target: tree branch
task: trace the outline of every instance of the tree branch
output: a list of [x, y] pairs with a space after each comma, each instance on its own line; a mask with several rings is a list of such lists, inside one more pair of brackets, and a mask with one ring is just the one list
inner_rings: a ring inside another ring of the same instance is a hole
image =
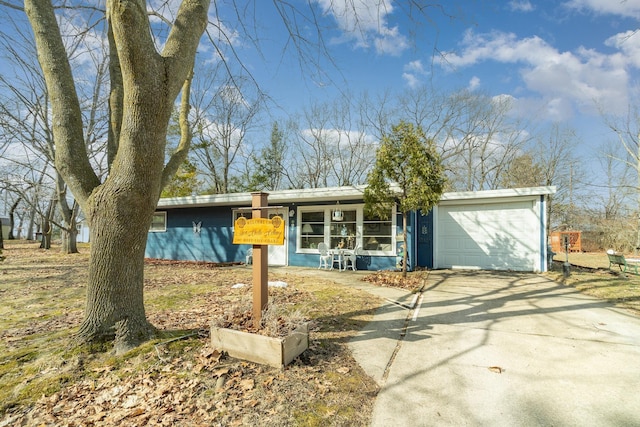
[[38, 59], [41, 65], [50, 96], [53, 116], [53, 132], [56, 143], [56, 168], [63, 176], [84, 210], [86, 202], [94, 188], [100, 184], [99, 179], [90, 165], [83, 137], [83, 122], [78, 99], [70, 66], [51, 2], [47, 0], [26, 0], [24, 4], [26, 13], [33, 29], [38, 53]]
[[162, 177], [161, 190], [168, 184], [186, 158], [191, 144], [192, 136], [188, 118], [190, 109], [190, 90], [193, 74], [192, 72], [189, 77], [184, 81], [182, 90], [179, 123], [180, 127], [181, 137], [177, 148], [164, 168]]

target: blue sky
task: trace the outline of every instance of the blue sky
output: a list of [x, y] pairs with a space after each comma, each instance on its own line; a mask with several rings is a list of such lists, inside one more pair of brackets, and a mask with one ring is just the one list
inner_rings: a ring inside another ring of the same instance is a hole
[[[261, 87], [289, 114], [298, 112], [313, 101], [333, 101], [344, 91], [356, 95], [365, 91], [374, 96], [387, 91], [419, 90], [421, 84], [429, 84], [445, 90], [468, 88], [494, 96], [510, 96], [517, 112], [540, 121], [565, 123], [576, 129], [581, 140], [594, 150], [602, 142], [616, 140], [605, 127], [598, 107], [612, 115], [624, 115], [629, 105], [637, 99], [640, 67], [640, 34], [636, 34], [640, 17], [640, 0], [442, 0], [442, 7], [429, 6], [421, 16], [414, 9], [413, 22], [407, 16], [406, 1], [378, 0], [310, 0], [323, 33], [328, 53], [335, 65], [311, 49], [311, 57], [318, 60], [319, 66], [309, 63], [300, 69], [295, 49], [287, 41], [281, 18], [270, 1], [233, 0], [242, 6], [234, 9], [231, 0], [212, 2], [210, 13], [211, 20], [220, 17], [235, 50]], [[315, 23], [298, 19], [300, 34], [314, 41], [316, 32]], [[204, 58], [213, 56], [211, 46], [204, 37], [200, 47]], [[307, 11], [306, 0], [290, 0], [290, 4]], [[260, 49], [251, 43], [246, 30], [260, 39]], [[179, 0], [171, 0], [163, 11], [168, 12]], [[240, 29], [239, 18], [247, 26]], [[282, 54], [284, 46], [288, 46], [288, 54]]]
[[354, 31], [353, 12], [339, 6], [343, 1], [315, 0], [320, 23], [334, 28], [325, 33], [325, 41], [337, 66], [333, 68], [325, 62], [321, 70], [327, 77], [318, 77], [312, 68], [301, 71], [292, 57], [281, 57], [282, 32], [271, 2], [257, 2], [261, 25], [257, 30], [265, 42], [263, 54], [268, 60], [252, 59], [252, 47], [239, 41], [238, 47], [252, 73], [265, 90], [290, 112], [314, 100], [331, 100], [346, 88], [352, 93], [367, 92], [374, 95], [385, 90], [400, 91], [429, 83], [445, 89], [471, 88], [493, 96], [504, 95], [512, 97], [514, 106], [521, 114], [549, 121], [558, 121], [574, 126], [585, 141], [606, 138], [598, 107], [611, 114], [624, 114], [636, 95], [640, 65], [640, 34], [636, 34], [640, 16], [640, 0], [581, 0], [443, 1], [443, 8], [429, 7], [426, 12], [429, 20], [416, 15], [421, 24], [411, 23], [403, 9], [405, 2], [386, 0], [356, 0], [350, 3], [360, 12], [359, 31]]

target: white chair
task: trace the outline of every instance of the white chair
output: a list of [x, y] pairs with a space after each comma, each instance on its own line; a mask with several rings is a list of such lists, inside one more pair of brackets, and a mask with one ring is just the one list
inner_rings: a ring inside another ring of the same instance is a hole
[[327, 269], [333, 269], [333, 253], [329, 251], [327, 245], [324, 243], [319, 243], [318, 248], [320, 255], [319, 261], [319, 265], [318, 269], [322, 268]]
[[355, 248], [351, 251], [345, 252], [343, 255], [343, 261], [344, 265], [343, 269], [346, 270], [350, 267], [351, 267], [352, 271], [357, 271], [356, 263], [359, 250], [359, 246], [356, 244]]
[[253, 260], [253, 248], [249, 248], [246, 253], [246, 257], [245, 264], [249, 265], [252, 264]]

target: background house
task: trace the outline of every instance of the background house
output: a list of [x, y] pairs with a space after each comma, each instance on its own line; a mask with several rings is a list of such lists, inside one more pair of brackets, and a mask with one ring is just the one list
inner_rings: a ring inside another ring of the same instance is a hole
[[[547, 269], [546, 198], [556, 190], [552, 187], [529, 188], [472, 192], [445, 193], [437, 206], [426, 215], [412, 213], [409, 218], [408, 241], [410, 268], [461, 268], [529, 271], [543, 271]], [[280, 215], [285, 222], [285, 245], [269, 247], [269, 265], [316, 267], [319, 263], [318, 243], [323, 242], [330, 247], [341, 245], [348, 249], [358, 248], [357, 269], [379, 270], [395, 268], [400, 255], [401, 239], [401, 216], [393, 209], [387, 218], [368, 217], [364, 211], [363, 194], [365, 186], [275, 191], [269, 194], [269, 217]], [[160, 199], [149, 233], [146, 256], [152, 258], [217, 262], [244, 262], [249, 245], [232, 245], [234, 220], [240, 216], [251, 217], [251, 193], [228, 194]]]

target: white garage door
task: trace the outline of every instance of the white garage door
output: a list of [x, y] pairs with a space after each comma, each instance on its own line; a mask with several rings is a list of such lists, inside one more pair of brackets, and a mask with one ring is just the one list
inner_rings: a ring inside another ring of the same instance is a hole
[[537, 212], [535, 199], [525, 201], [462, 205], [438, 206], [437, 217], [435, 252], [435, 263], [437, 268], [455, 268], [530, 271], [540, 271], [540, 219]]

